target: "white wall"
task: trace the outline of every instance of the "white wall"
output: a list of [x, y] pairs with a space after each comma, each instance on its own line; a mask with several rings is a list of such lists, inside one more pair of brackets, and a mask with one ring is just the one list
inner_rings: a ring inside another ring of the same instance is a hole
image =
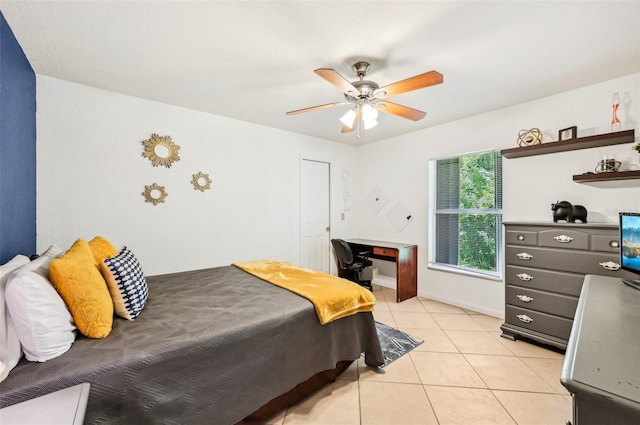
[[[537, 127], [548, 135], [546, 140], [557, 140], [559, 130], [576, 124], [579, 137], [610, 132], [612, 92], [619, 91], [623, 100], [619, 115], [623, 122], [623, 129], [635, 128], [637, 141], [640, 135], [640, 73], [629, 76], [424, 130], [360, 147], [358, 153], [359, 197], [355, 203], [359, 212], [353, 236], [417, 244], [419, 253], [418, 288], [419, 295], [504, 318], [504, 283], [427, 269], [427, 250], [428, 160], [433, 158], [495, 148], [502, 149], [516, 147], [519, 130]], [[563, 199], [584, 206], [589, 210], [589, 222], [616, 222], [618, 210], [640, 211], [640, 180], [602, 184], [581, 184], [572, 182], [572, 175], [593, 170], [604, 154], [615, 153], [623, 168], [640, 169], [637, 153], [631, 149], [631, 144], [504, 160], [503, 186], [504, 220], [533, 220], [552, 221], [550, 203]], [[386, 215], [399, 200], [413, 213], [414, 220], [399, 233], [393, 228]], [[377, 215], [365, 204], [366, 197], [377, 184], [390, 200], [386, 207]]]
[[[299, 262], [299, 165], [302, 157], [332, 162], [332, 205], [331, 220], [338, 235], [349, 223], [341, 220], [342, 190], [341, 170], [353, 168], [354, 147], [119, 94], [38, 75], [37, 80], [37, 241], [39, 253], [55, 242], [66, 250], [79, 236], [87, 240], [98, 234], [112, 241], [117, 248], [125, 244], [137, 255], [147, 275], [225, 265], [233, 262], [267, 258], [295, 262]], [[153, 133], [170, 136], [180, 147], [180, 160], [170, 168], [152, 166], [150, 161], [142, 156], [142, 142]], [[145, 186], [155, 182], [166, 187], [168, 195], [165, 203], [155, 206], [145, 202], [141, 194]], [[193, 174], [200, 171], [209, 174], [213, 181], [212, 189], [203, 193], [194, 189], [190, 182]]]
[[[89, 239], [100, 233], [118, 246], [127, 245], [136, 253], [148, 275], [223, 265], [236, 261], [266, 258], [297, 262], [299, 258], [299, 161], [303, 157], [331, 162], [331, 237], [359, 237], [417, 244], [419, 248], [419, 295], [497, 316], [503, 317], [504, 283], [427, 269], [427, 242], [428, 159], [494, 148], [516, 147], [517, 133], [536, 126], [557, 140], [557, 130], [577, 124], [579, 136], [609, 132], [612, 92], [619, 91], [624, 99], [620, 114], [624, 128], [634, 128], [640, 134], [640, 73], [607, 82], [371, 144], [354, 147], [149, 101], [37, 75], [37, 232], [38, 252], [55, 243], [66, 249], [78, 237]], [[550, 203], [561, 199], [588, 207], [590, 221], [614, 222], [619, 210], [640, 211], [639, 180], [604, 185], [572, 183], [572, 175], [593, 169], [603, 154], [615, 153], [626, 168], [639, 157], [626, 145], [504, 160], [504, 220], [551, 220]], [[141, 142], [154, 133], [171, 136], [180, 147], [181, 160], [169, 168], [154, 168], [142, 155]], [[398, 234], [385, 216], [399, 200], [413, 213], [414, 220]], [[165, 186], [169, 195], [165, 204], [154, 206], [144, 202], [141, 191], [153, 181]], [[389, 204], [376, 216], [364, 201], [376, 184], [389, 196]], [[194, 190], [190, 183], [192, 175], [200, 170], [213, 178], [212, 190], [203, 193]], [[353, 206], [342, 221], [344, 183], [341, 177], [343, 168], [350, 171], [349, 190]]]

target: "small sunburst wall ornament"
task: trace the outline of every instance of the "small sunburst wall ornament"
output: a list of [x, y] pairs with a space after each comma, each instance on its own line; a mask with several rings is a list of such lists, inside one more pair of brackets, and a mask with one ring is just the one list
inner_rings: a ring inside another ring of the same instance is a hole
[[181, 146], [174, 144], [170, 136], [160, 136], [157, 134], [153, 133], [149, 139], [142, 142], [144, 149], [142, 156], [149, 159], [154, 167], [161, 165], [170, 168], [174, 162], [179, 161], [180, 159], [178, 152]]
[[212, 181], [208, 174], [205, 174], [201, 172], [197, 172], [199, 173], [192, 175], [192, 179], [191, 182], [194, 187], [194, 190], [200, 190], [202, 193], [206, 190], [210, 189]]
[[156, 182], [151, 185], [145, 185], [145, 189], [142, 193], [147, 203], [152, 203], [155, 207], [159, 203], [165, 203], [165, 198], [169, 195], [165, 190], [165, 186], [159, 186]]

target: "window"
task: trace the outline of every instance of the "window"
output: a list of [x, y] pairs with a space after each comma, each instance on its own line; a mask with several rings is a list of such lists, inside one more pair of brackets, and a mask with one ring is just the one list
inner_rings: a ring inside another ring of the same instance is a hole
[[429, 267], [485, 277], [500, 279], [502, 272], [501, 256], [502, 242], [502, 158], [499, 151], [489, 151], [431, 160], [430, 165], [431, 188], [430, 205]]

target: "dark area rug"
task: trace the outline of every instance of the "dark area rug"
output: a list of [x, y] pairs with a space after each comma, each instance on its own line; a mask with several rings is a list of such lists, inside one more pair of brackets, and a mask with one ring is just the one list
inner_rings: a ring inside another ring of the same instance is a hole
[[384, 365], [379, 366], [383, 368], [394, 361], [412, 350], [424, 341], [382, 323], [376, 321], [375, 323], [385, 361]]

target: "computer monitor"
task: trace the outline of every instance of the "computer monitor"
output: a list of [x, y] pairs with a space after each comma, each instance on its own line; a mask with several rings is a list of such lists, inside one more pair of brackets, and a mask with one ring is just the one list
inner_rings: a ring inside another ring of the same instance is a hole
[[[640, 275], [640, 213], [622, 212], [619, 215], [620, 254], [620, 259], [621, 269]], [[640, 290], [640, 279], [622, 279], [625, 284]]]

